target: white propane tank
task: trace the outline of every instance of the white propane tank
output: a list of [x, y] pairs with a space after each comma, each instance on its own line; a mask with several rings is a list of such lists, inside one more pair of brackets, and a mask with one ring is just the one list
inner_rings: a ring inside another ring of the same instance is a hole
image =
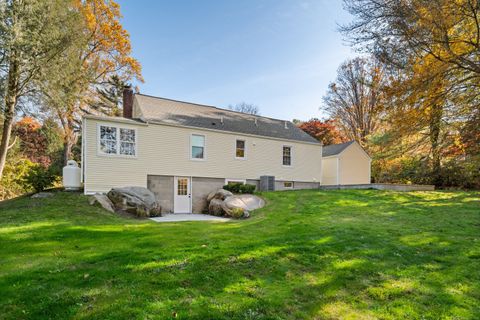
[[75, 160], [68, 160], [66, 165], [63, 169], [63, 185], [65, 189], [65, 190], [72, 191], [80, 190], [81, 184], [80, 180], [81, 170]]

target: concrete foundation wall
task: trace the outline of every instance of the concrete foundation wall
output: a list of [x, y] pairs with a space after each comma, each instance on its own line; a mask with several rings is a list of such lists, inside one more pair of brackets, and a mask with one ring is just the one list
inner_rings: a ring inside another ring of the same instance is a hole
[[318, 189], [320, 185], [320, 183], [318, 182], [294, 182], [294, 189]]
[[[225, 178], [191, 177], [192, 205], [192, 213], [204, 213], [208, 209], [206, 199], [209, 193], [222, 188], [225, 184]], [[160, 204], [162, 209], [162, 213], [172, 213], [174, 210], [174, 176], [152, 175], [147, 175], [147, 188], [152, 191]], [[319, 187], [319, 183], [315, 182], [294, 182], [294, 189], [316, 189]], [[285, 189], [283, 185], [283, 181], [275, 181], [275, 188], [279, 191], [292, 189]], [[247, 179], [246, 183], [255, 185], [258, 191], [259, 180], [251, 179]]]
[[373, 184], [368, 184], [346, 185], [342, 185], [320, 186], [320, 189], [327, 190], [350, 189], [372, 189], [382, 190], [405, 191], [435, 191], [435, 185], [420, 185], [398, 184], [391, 184], [371, 183]]
[[160, 204], [162, 209], [162, 213], [169, 213], [173, 212], [174, 196], [174, 176], [147, 175], [147, 188], [155, 194], [157, 200]]
[[[317, 189], [320, 185], [320, 183], [316, 182], [305, 182], [293, 181], [293, 191], [294, 190], [313, 189]], [[277, 191], [292, 190], [292, 188], [285, 188], [284, 186], [284, 182], [292, 182], [290, 181], [275, 180], [275, 191]]]
[[192, 177], [192, 213], [204, 213], [207, 209], [207, 203], [206, 199], [209, 193], [216, 190], [221, 189], [225, 184], [225, 179], [216, 178], [212, 178]]

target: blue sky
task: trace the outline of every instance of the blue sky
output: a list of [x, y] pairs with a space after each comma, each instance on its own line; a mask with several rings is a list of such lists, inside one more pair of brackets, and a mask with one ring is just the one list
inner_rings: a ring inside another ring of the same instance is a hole
[[334, 80], [339, 63], [356, 55], [342, 40], [342, 36], [337, 31], [337, 23], [349, 22], [350, 17], [342, 8], [341, 0], [194, 0], [146, 1], [120, 0], [124, 27], [130, 32], [134, 55], [142, 64], [145, 83], [139, 85], [141, 93], [187, 101], [224, 107], [244, 101], [258, 105], [262, 115], [289, 120], [295, 118], [303, 120], [324, 116], [319, 109], [329, 82]]

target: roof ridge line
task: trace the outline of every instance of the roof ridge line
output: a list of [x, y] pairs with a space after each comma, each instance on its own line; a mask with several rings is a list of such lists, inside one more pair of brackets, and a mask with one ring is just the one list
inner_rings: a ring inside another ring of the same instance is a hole
[[248, 116], [262, 118], [279, 121], [286, 122], [284, 121], [291, 123], [295, 125], [291, 120], [285, 120], [259, 115], [250, 114], [238, 111], [226, 109], [210, 105], [202, 104], [186, 101], [167, 98], [156, 96], [140, 93], [135, 93], [135, 95], [140, 95], [153, 98], [166, 100], [183, 103], [195, 105], [203, 107], [207, 107], [228, 112], [235, 113]]

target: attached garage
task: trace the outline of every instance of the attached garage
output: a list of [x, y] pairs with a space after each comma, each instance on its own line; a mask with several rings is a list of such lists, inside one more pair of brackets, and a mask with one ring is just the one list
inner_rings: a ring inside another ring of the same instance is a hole
[[365, 184], [369, 184], [371, 181], [371, 158], [359, 144], [353, 140], [345, 143], [325, 146], [323, 147], [322, 158], [322, 185], [342, 185]]

